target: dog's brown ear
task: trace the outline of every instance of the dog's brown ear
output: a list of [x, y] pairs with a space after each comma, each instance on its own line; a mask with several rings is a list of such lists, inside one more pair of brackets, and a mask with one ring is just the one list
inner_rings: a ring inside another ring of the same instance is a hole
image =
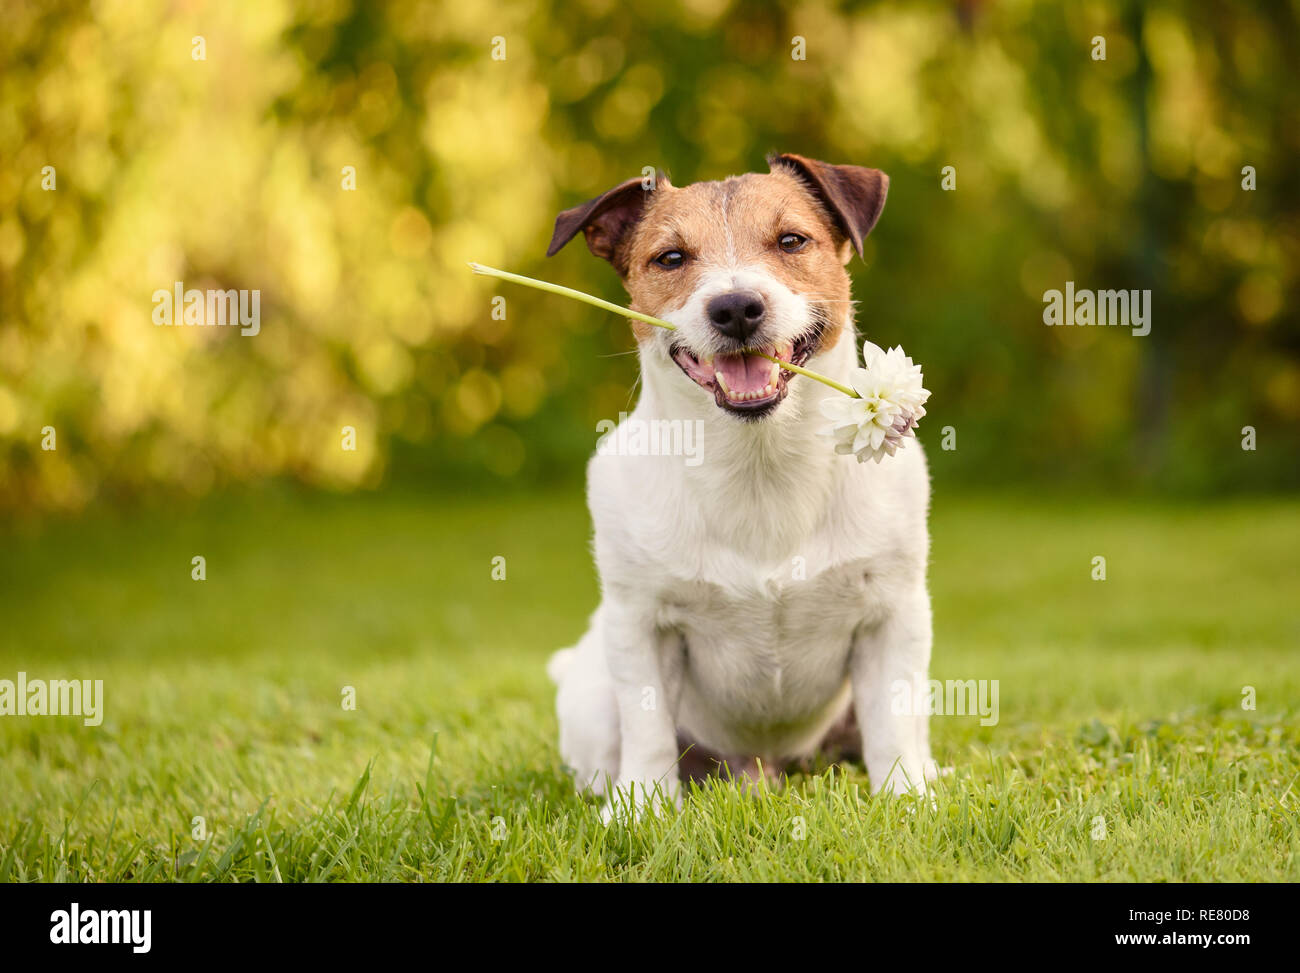
[[793, 171], [803, 179], [828, 208], [846, 237], [852, 243], [860, 258], [863, 253], [862, 243], [879, 219], [885, 203], [890, 178], [880, 170], [850, 165], [834, 165], [792, 154], [769, 155], [768, 162], [772, 170], [782, 167]]
[[[557, 217], [553, 236], [546, 255], [553, 256], [569, 242], [579, 231], [583, 232], [590, 251], [595, 255], [611, 262], [621, 275], [626, 272], [626, 263], [619, 258], [619, 249], [628, 232], [640, 218], [653, 190], [645, 188], [643, 178], [629, 180], [582, 204], [562, 212]], [[667, 179], [660, 174], [656, 183], [665, 184]]]

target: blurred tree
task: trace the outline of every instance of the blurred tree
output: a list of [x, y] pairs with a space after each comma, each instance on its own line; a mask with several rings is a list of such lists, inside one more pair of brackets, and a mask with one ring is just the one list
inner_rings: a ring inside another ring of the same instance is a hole
[[[554, 212], [654, 165], [682, 183], [758, 168], [773, 148], [883, 168], [892, 175], [891, 200], [855, 276], [859, 328], [881, 343], [901, 342], [925, 367], [934, 405], [924, 431], [937, 477], [968, 483], [1024, 479], [1189, 490], [1295, 487], [1300, 443], [1300, 97], [1295, 5], [1109, 0], [1064, 6], [1048, 3], [735, 4], [725, 0], [366, 4], [335, 0], [297, 4], [39, 3], [10, 2], [0, 53], [0, 504], [14, 510], [70, 507], [154, 489], [201, 493], [223, 483], [282, 474], [347, 489], [399, 472], [451, 483], [573, 475], [595, 444], [595, 424], [634, 401], [633, 343], [624, 323], [576, 305], [472, 277], [463, 262], [476, 259], [623, 299], [613, 272], [575, 247], [542, 260]], [[1152, 332], [1043, 326], [1043, 293], [1070, 280], [1087, 289], [1151, 288]], [[180, 280], [186, 287], [261, 290], [261, 332], [153, 326], [151, 294]], [[943, 425], [960, 429], [956, 452], [935, 449]], [[1258, 451], [1238, 447], [1244, 425], [1257, 427]], [[44, 426], [58, 429], [58, 450], [40, 449]], [[356, 428], [356, 451], [341, 448], [342, 427]], [[941, 188], [943, 167], [954, 167], [956, 190]]]

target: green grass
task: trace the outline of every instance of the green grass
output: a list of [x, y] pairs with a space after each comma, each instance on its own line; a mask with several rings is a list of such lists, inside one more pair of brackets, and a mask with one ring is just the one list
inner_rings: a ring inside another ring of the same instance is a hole
[[[596, 806], [575, 794], [558, 761], [552, 691], [541, 668], [550, 650], [576, 640], [596, 599], [585, 510], [577, 493], [524, 499], [261, 494], [175, 509], [0, 531], [0, 677], [104, 679], [107, 716], [97, 729], [70, 717], [0, 717], [0, 880], [152, 881], [321, 880], [1190, 880], [1300, 881], [1299, 791], [1300, 504], [1272, 500], [1175, 507], [1119, 502], [938, 497], [933, 521], [934, 677], [1000, 680], [1000, 724], [983, 728], [974, 716], [933, 720], [935, 756], [956, 769], [929, 804], [870, 795], [860, 766], [795, 777], [783, 792], [746, 795], [725, 784], [690, 793], [681, 811], [629, 826], [602, 827]], [[207, 581], [190, 580], [190, 558], [207, 557]], [[1092, 556], [1107, 557], [1107, 581], [1090, 580]], [[491, 580], [491, 558], [507, 557], [507, 580]], [[341, 687], [356, 687], [358, 709], [341, 708]], [[1242, 687], [1256, 687], [1257, 710], [1242, 710]], [[205, 818], [207, 840], [191, 837], [195, 816]], [[1105, 820], [1105, 840], [1092, 838], [1094, 818]]]

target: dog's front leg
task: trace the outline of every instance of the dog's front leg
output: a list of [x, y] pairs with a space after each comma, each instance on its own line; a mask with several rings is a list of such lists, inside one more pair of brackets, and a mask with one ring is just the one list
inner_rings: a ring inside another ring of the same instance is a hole
[[637, 813], [664, 800], [678, 801], [680, 787], [677, 767], [676, 714], [677, 695], [680, 689], [680, 637], [657, 630], [653, 623], [653, 605], [610, 601], [604, 614], [604, 640], [609, 670], [614, 684], [620, 727], [620, 753], [618, 781], [605, 809], [606, 821], [626, 811]]
[[[932, 639], [932, 623], [928, 594], [923, 581], [909, 586], [902, 597], [894, 600], [888, 614], [881, 622], [863, 629], [856, 635], [851, 658], [851, 671], [854, 705], [863, 741], [863, 754], [873, 794], [888, 786], [896, 793], [925, 790], [925, 779], [935, 776], [929, 750], [928, 713], [922, 708], [918, 713], [915, 701], [926, 691]], [[906, 692], [906, 707], [892, 705]]]

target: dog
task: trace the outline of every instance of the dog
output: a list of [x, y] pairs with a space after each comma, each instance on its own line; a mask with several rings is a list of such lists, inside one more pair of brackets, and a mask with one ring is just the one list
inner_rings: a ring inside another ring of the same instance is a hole
[[927, 680], [933, 628], [927, 587], [929, 480], [923, 452], [915, 441], [878, 465], [835, 454], [818, 432], [827, 425], [818, 404], [838, 392], [752, 353], [756, 350], [845, 382], [858, 361], [847, 265], [881, 216], [890, 180], [875, 169], [780, 154], [768, 158], [769, 171], [674, 187], [665, 177], [625, 182], [557, 217], [548, 257], [581, 232], [593, 254], [612, 263], [631, 297], [631, 308], [674, 324], [674, 332], [633, 320], [643, 389], [634, 410], [611, 436], [638, 422], [677, 420], [699, 423], [702, 462], [621, 449], [598, 450], [586, 470], [601, 600], [578, 644], [553, 654], [546, 669], [557, 687], [560, 756], [582, 790], [606, 797], [605, 815], [680, 800], [681, 781], [716, 769], [753, 782], [824, 752], [865, 763], [872, 791], [922, 792], [938, 772], [930, 753], [928, 716], [895, 713], [898, 688]]

